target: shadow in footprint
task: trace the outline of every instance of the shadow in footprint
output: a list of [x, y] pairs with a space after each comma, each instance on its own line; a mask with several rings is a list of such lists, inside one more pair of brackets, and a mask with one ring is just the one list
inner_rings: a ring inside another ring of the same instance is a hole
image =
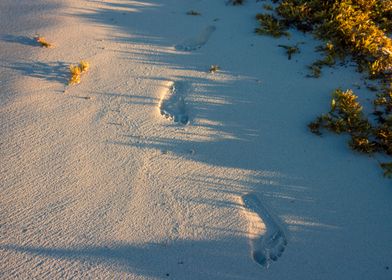
[[184, 51], [193, 51], [198, 49], [205, 45], [214, 31], [216, 30], [216, 27], [211, 25], [204, 28], [196, 37], [190, 38], [175, 46], [176, 51], [177, 50]]
[[177, 81], [179, 82], [170, 83], [167, 91], [162, 97], [159, 107], [161, 115], [174, 121], [174, 122], [186, 125], [189, 123], [189, 117], [185, 101], [185, 96], [188, 89], [188, 85], [182, 81]]
[[[249, 212], [255, 214], [264, 222], [266, 230], [263, 234], [250, 232], [255, 237], [251, 237], [252, 257], [257, 263], [267, 268], [268, 268], [271, 263], [278, 260], [282, 255], [287, 245], [287, 241], [286, 236], [283, 230], [279, 225], [278, 221], [272, 216], [268, 210], [255, 194], [252, 193], [241, 196], [243, 205], [246, 209], [249, 220], [255, 220], [250, 217]], [[260, 224], [259, 228], [263, 227]]]

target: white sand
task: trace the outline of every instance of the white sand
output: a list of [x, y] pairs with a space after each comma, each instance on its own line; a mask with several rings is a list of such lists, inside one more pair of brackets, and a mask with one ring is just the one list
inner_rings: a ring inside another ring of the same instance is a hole
[[[392, 191], [390, 181], [383, 178], [375, 159], [353, 153], [346, 146], [345, 137], [326, 135], [320, 138], [310, 134], [305, 125], [328, 107], [330, 92], [337, 87], [349, 87], [361, 82], [353, 67], [327, 69], [320, 79], [305, 78], [307, 65], [317, 57], [312, 50], [319, 42], [294, 31], [291, 40], [258, 36], [253, 33], [256, 23], [254, 17], [264, 3], [250, 0], [243, 6], [226, 6], [224, 0], [145, 0], [69, 1], [51, 0], [1, 0], [0, 5], [0, 185], [0, 279], [370, 279], [392, 279]], [[90, 62], [91, 68], [79, 85], [67, 87], [68, 65], [84, 59]], [[302, 52], [289, 61], [278, 44], [300, 42]], [[45, 49], [34, 45], [31, 39], [38, 32], [57, 47]], [[254, 261], [255, 252], [261, 252], [268, 257], [268, 266]], [[160, 101], [165, 99], [168, 117], [161, 116]], [[207, 72], [212, 64], [218, 64], [222, 70], [214, 74]], [[187, 117], [188, 125], [173, 122], [178, 115]], [[172, 84], [179, 85], [176, 97], [170, 95]], [[197, 10], [202, 16], [185, 15], [188, 10]], [[370, 93], [361, 89], [362, 97]]]

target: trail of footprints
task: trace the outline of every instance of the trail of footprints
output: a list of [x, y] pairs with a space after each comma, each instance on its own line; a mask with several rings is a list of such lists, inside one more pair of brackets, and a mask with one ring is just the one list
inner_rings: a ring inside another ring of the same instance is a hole
[[[255, 194], [251, 193], [241, 197], [241, 201], [245, 210], [245, 214], [249, 223], [250, 244], [254, 261], [262, 266], [267, 268], [280, 257], [281, 257], [287, 245], [287, 240], [284, 232], [275, 219], [271, 215], [267, 209], [260, 201]], [[189, 85], [183, 81], [169, 82], [159, 104], [159, 109], [161, 115], [178, 123], [185, 125], [189, 123], [189, 116], [185, 100], [186, 95], [189, 90]], [[212, 34], [217, 28], [211, 25], [203, 29], [197, 36], [190, 38], [175, 46], [175, 50], [186, 51], [193, 51], [199, 49], [206, 44]]]
[[287, 245], [287, 240], [283, 230], [255, 194], [250, 193], [241, 197], [242, 203], [245, 209], [245, 216], [248, 218], [249, 226], [250, 244], [254, 261], [263, 266], [268, 268], [272, 262], [277, 261], [279, 257], [281, 257]]
[[[287, 245], [287, 240], [283, 230], [254, 193], [242, 195], [241, 200], [242, 204], [245, 209], [245, 215], [249, 223], [249, 231], [252, 256], [255, 262], [267, 268], [269, 267], [271, 263], [277, 261], [282, 255]], [[175, 82], [168, 82], [167, 86], [159, 104], [159, 109], [161, 115], [178, 123], [185, 125], [189, 124], [189, 115], [185, 99], [190, 87], [185, 81], [177, 81]], [[175, 50], [192, 52], [199, 49], [205, 45], [216, 29], [216, 26], [210, 25], [201, 30], [197, 36], [187, 39], [175, 46]], [[177, 231], [177, 227], [174, 229]]]
[[175, 82], [169, 82], [161, 99], [159, 106], [160, 114], [165, 117], [174, 121], [174, 122], [186, 125], [189, 123], [189, 117], [187, 108], [185, 100], [185, 96], [188, 90], [188, 86], [186, 82], [180, 81]]
[[[186, 95], [189, 90], [189, 86], [186, 82], [182, 81], [175, 82], [169, 82], [166, 87], [163, 95], [160, 101], [159, 106], [160, 114], [165, 117], [177, 123], [185, 125], [189, 124], [189, 116], [185, 100]], [[211, 35], [216, 29], [216, 27], [212, 25], [206, 27], [196, 36], [185, 40], [181, 43], [175, 46], [175, 50], [186, 51], [193, 51], [198, 49], [205, 45], [209, 39]]]

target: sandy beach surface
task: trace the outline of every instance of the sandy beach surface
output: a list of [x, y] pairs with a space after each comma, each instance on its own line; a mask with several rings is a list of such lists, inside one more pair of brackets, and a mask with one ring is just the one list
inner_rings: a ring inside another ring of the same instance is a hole
[[[349, 88], [363, 82], [353, 63], [327, 69], [319, 79], [307, 78], [307, 66], [319, 56], [313, 49], [321, 43], [293, 29], [291, 38], [276, 39], [254, 34], [256, 12], [262, 12], [262, 2], [250, 0], [239, 6], [227, 5], [226, 0], [33, 0], [0, 0], [0, 279], [324, 279], [392, 280], [392, 181], [384, 178], [376, 160], [350, 151], [347, 147], [345, 136], [325, 135], [318, 137], [308, 131], [306, 125], [322, 112], [328, 111], [331, 91], [338, 87]], [[70, 64], [76, 64], [83, 60], [90, 62], [90, 70], [82, 75], [80, 84], [68, 85]], [[300, 43], [301, 52], [289, 60], [279, 45]], [[54, 48], [42, 48], [32, 39], [38, 34], [54, 44]], [[358, 92], [364, 101], [370, 93], [363, 86]], [[209, 72], [211, 65], [219, 65], [219, 71]], [[192, 10], [201, 14], [193, 16], [186, 13]]]

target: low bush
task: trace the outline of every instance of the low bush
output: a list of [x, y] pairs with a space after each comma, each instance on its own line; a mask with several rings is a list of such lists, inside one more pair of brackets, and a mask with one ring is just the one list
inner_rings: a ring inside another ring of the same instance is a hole
[[[373, 111], [370, 116], [364, 115], [362, 107], [353, 91], [349, 89], [345, 91], [338, 89], [333, 92], [330, 111], [317, 117], [308, 127], [314, 134], [321, 135], [323, 128], [336, 133], [348, 133], [350, 137], [349, 146], [356, 151], [368, 154], [378, 152], [392, 156], [392, 41], [389, 36], [392, 32], [392, 0], [346, 0], [342, 1], [332, 0], [327, 1], [317, 0], [274, 0], [275, 5], [274, 14], [257, 14], [260, 27], [256, 29], [256, 33], [270, 35], [274, 37], [288, 36], [288, 28], [293, 27], [304, 32], [311, 32], [317, 38], [325, 41], [325, 45], [316, 49], [325, 55], [309, 66], [312, 77], [320, 77], [323, 67], [335, 65], [337, 60], [341, 60], [348, 56], [358, 64], [358, 71], [367, 73], [367, 77], [377, 81], [380, 87], [368, 86], [368, 88], [378, 92], [373, 101]], [[380, 163], [385, 176], [392, 177], [392, 163]]]

